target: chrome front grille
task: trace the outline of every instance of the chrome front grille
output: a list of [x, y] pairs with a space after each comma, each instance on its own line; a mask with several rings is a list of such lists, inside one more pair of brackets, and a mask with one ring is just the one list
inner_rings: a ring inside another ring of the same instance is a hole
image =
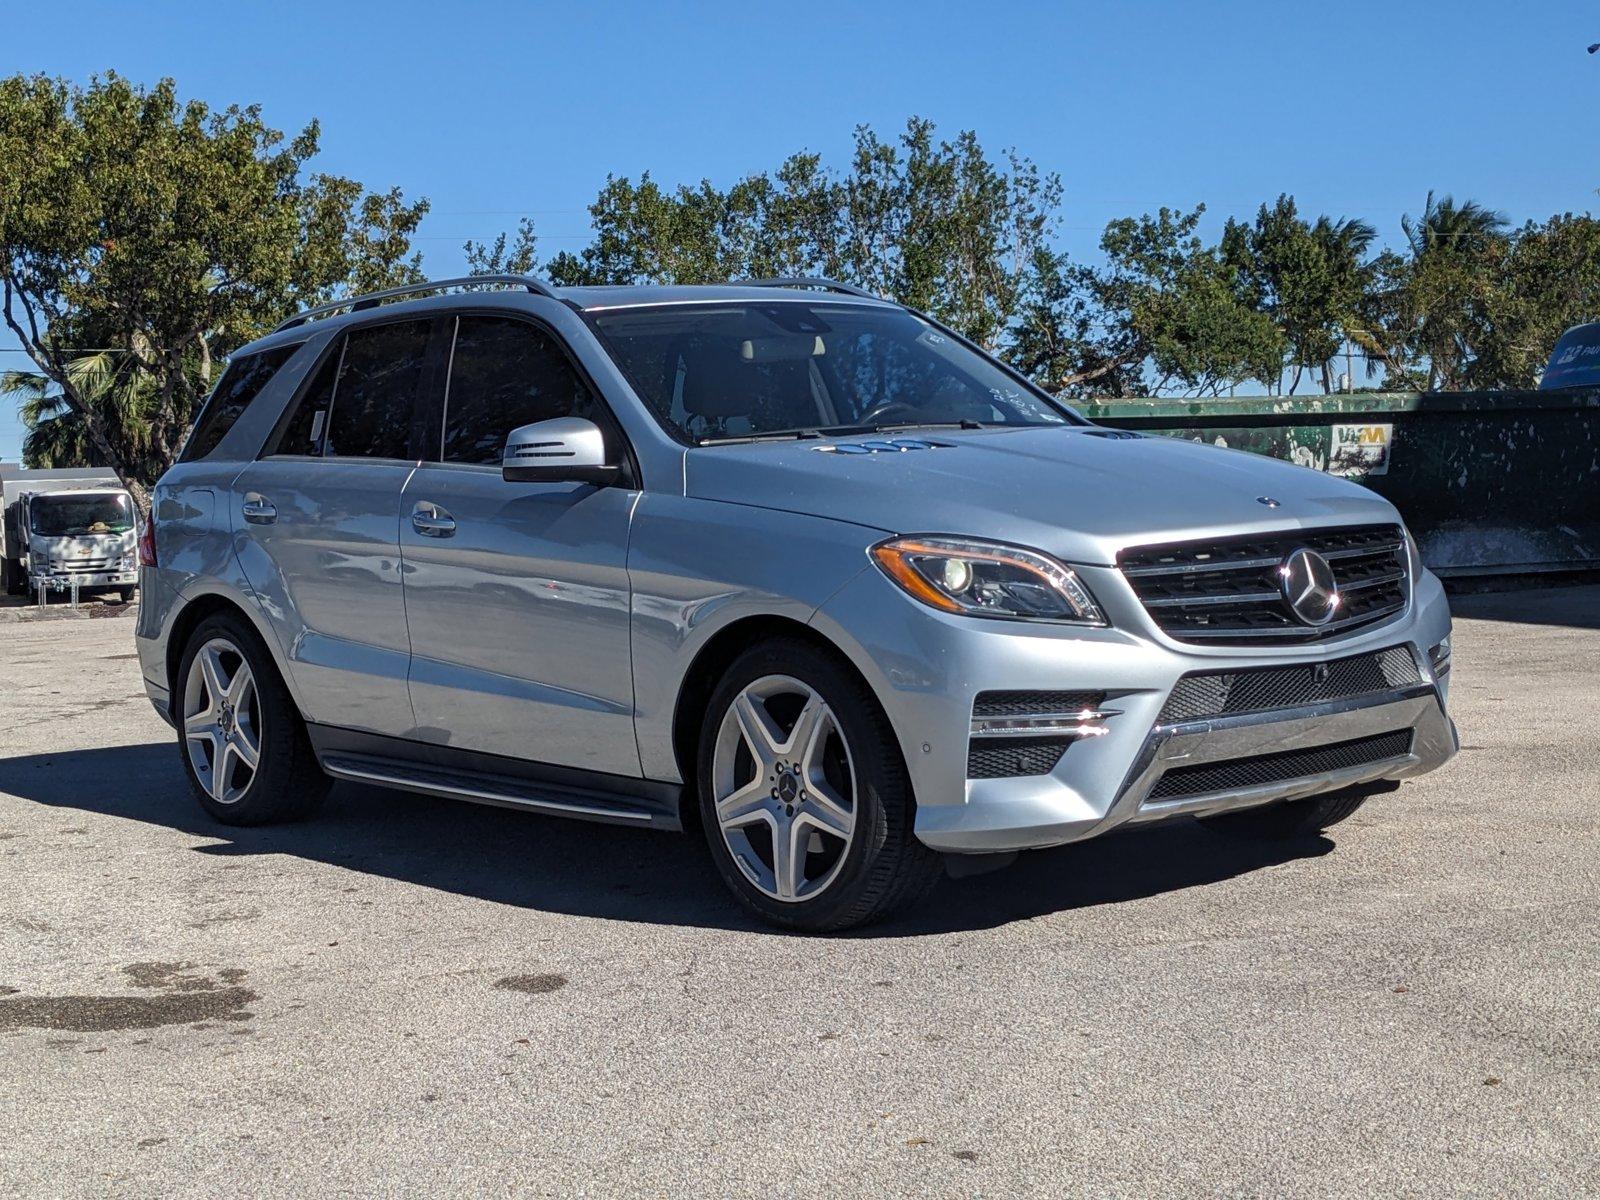
[[[1408, 567], [1403, 531], [1395, 524], [1315, 530], [1301, 530], [1135, 548], [1121, 552], [1117, 563], [1150, 615], [1169, 636], [1179, 640], [1215, 644], [1301, 643], [1318, 641], [1373, 625], [1404, 611], [1408, 598]], [[1282, 597], [1278, 570], [1288, 556], [1301, 547], [1314, 551], [1329, 561], [1342, 602], [1336, 618], [1324, 626], [1301, 624]]]
[[111, 569], [112, 560], [105, 558], [60, 560], [55, 564], [56, 569], [69, 573], [103, 573]]
[[1406, 646], [1398, 646], [1318, 664], [1299, 664], [1190, 674], [1180, 679], [1163, 707], [1157, 722], [1161, 725], [1275, 710], [1384, 693], [1420, 683], [1422, 678], [1415, 657]]

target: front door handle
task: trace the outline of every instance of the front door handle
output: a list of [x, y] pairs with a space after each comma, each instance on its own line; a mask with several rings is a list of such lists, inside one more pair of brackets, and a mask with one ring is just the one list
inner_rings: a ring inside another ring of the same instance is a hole
[[456, 522], [448, 512], [437, 505], [427, 501], [419, 501], [414, 507], [411, 516], [412, 527], [419, 533], [425, 536], [442, 538], [452, 536], [456, 529]]
[[277, 511], [272, 502], [259, 493], [251, 492], [244, 496], [241, 511], [246, 522], [257, 524], [270, 524], [276, 521]]

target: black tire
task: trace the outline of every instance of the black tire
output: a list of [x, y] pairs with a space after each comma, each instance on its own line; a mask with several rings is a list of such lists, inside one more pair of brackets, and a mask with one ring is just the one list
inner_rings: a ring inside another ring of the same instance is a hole
[[[249, 826], [297, 820], [311, 814], [323, 801], [331, 781], [318, 764], [300, 714], [259, 636], [244, 618], [224, 613], [205, 618], [193, 631], [185, 647], [174, 683], [172, 702], [178, 728], [178, 750], [185, 774], [201, 806], [215, 819], [229, 825]], [[218, 639], [226, 641], [248, 665], [255, 682], [256, 709], [259, 721], [259, 761], [242, 794], [226, 803], [216, 799], [196, 772], [184, 731], [187, 681], [200, 648]]]
[[116, 590], [117, 602], [122, 605], [127, 605], [131, 603], [134, 595], [134, 589], [130, 588], [122, 588]]
[[1300, 800], [1287, 801], [1256, 808], [1202, 818], [1204, 824], [1221, 833], [1256, 840], [1295, 840], [1312, 838], [1355, 813], [1374, 791], [1369, 789], [1364, 791], [1342, 791]]
[[[923, 898], [943, 875], [942, 857], [919, 842], [913, 832], [915, 804], [900, 748], [885, 714], [864, 682], [836, 656], [803, 640], [777, 639], [748, 649], [732, 663], [711, 695], [699, 739], [696, 780], [700, 819], [713, 860], [729, 889], [745, 907], [772, 924], [791, 930], [813, 933], [831, 932], [881, 920]], [[771, 675], [788, 676], [815, 690], [833, 711], [855, 764], [854, 833], [831, 883], [817, 897], [799, 901], [782, 901], [762, 892], [740, 871], [717, 819], [712, 783], [714, 753], [723, 720], [735, 698], [751, 683]]]

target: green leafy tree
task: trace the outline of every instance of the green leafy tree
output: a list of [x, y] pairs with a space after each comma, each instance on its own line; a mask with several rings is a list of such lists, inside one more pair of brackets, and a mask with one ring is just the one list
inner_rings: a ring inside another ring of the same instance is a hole
[[1567, 213], [1552, 217], [1544, 223], [1527, 223], [1506, 245], [1492, 276], [1486, 320], [1476, 342], [1470, 377], [1471, 386], [1486, 388], [1527, 388], [1535, 386], [1557, 339], [1569, 327], [1600, 318], [1600, 219]]
[[1215, 394], [1245, 379], [1275, 380], [1282, 369], [1286, 342], [1270, 317], [1252, 303], [1236, 269], [1216, 247], [1206, 247], [1195, 233], [1204, 205], [1186, 213], [1162, 207], [1157, 215], [1113, 220], [1107, 227], [1101, 243], [1108, 265], [1097, 286], [1103, 310], [1120, 336], [1147, 357], [1157, 393], [1175, 385], [1197, 394]]
[[1242, 297], [1250, 306], [1267, 314], [1285, 342], [1287, 366], [1293, 374], [1289, 394], [1295, 394], [1307, 369], [1321, 373], [1324, 391], [1332, 391], [1330, 363], [1344, 341], [1346, 330], [1355, 324], [1371, 271], [1366, 259], [1377, 232], [1366, 222], [1320, 217], [1313, 224], [1300, 216], [1293, 197], [1282, 194], [1272, 206], [1262, 205], [1252, 225], [1229, 219], [1220, 242], [1223, 258], [1238, 271]]
[[492, 243], [481, 243], [470, 240], [464, 244], [463, 251], [470, 274], [527, 274], [535, 269], [537, 262], [537, 240], [532, 220], [524, 216], [513, 236], [501, 232]]
[[[87, 420], [72, 408], [61, 388], [45, 373], [11, 370], [0, 375], [0, 394], [15, 399], [23, 428], [22, 461], [29, 468], [62, 468], [107, 465], [90, 439]], [[130, 356], [107, 351], [74, 358], [66, 362], [66, 374], [76, 392], [90, 405], [104, 424], [127, 428], [135, 433], [148, 427], [155, 396], [150, 378], [138, 369]]]
[[[329, 175], [302, 176], [318, 146], [315, 122], [291, 139], [265, 124], [257, 107], [211, 108], [198, 100], [180, 101], [171, 79], [145, 89], [110, 73], [81, 87], [40, 75], [0, 78], [0, 278], [5, 322], [78, 420], [95, 455], [113, 467], [144, 507], [150, 485], [171, 462], [221, 359], [302, 302], [417, 277], [421, 266], [408, 247], [427, 203], [407, 204], [398, 191], [369, 194], [351, 180]], [[85, 350], [122, 355], [151, 399], [132, 422], [121, 408], [96, 406], [68, 368]]]
[[1367, 320], [1355, 338], [1387, 371], [1390, 383], [1418, 388], [1453, 390], [1470, 387], [1481, 373], [1475, 365], [1492, 319], [1498, 273], [1511, 246], [1504, 216], [1473, 201], [1455, 202], [1449, 195], [1439, 199], [1429, 192], [1422, 214], [1401, 219], [1407, 246], [1403, 252], [1386, 251], [1375, 263], [1375, 285], [1366, 298]]
[[1073, 261], [1066, 255], [1043, 246], [1035, 248], [1030, 270], [1026, 273], [1018, 310], [1003, 351], [1008, 360], [1046, 390], [1069, 396], [1134, 396], [1142, 390], [1143, 364], [1151, 349], [1141, 330], [1114, 305], [1122, 283], [1114, 277]]
[[[750, 175], [723, 189], [708, 181], [668, 189], [647, 173], [638, 179], [610, 176], [589, 211], [596, 236], [581, 252], [558, 254], [544, 268], [556, 283], [707, 283], [758, 277], [823, 274], [924, 309], [991, 349], [1004, 342], [1032, 284], [1031, 270], [1054, 225], [1061, 195], [1060, 181], [1014, 153], [992, 160], [970, 130], [941, 141], [931, 122], [914, 118], [896, 139], [884, 140], [867, 127], [858, 128], [849, 168], [842, 176], [827, 170], [816, 153], [793, 154], [774, 171]], [[495, 261], [494, 248], [506, 249], [504, 235], [491, 245], [468, 244], [468, 263], [478, 270]]]

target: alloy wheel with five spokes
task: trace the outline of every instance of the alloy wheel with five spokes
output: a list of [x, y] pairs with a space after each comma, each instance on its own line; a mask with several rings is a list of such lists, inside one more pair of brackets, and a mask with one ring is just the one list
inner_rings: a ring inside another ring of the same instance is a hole
[[737, 693], [723, 715], [712, 758], [712, 800], [719, 833], [741, 874], [763, 895], [786, 904], [817, 899], [834, 882], [845, 862], [856, 833], [857, 775], [849, 743], [834, 711], [816, 689], [795, 677], [773, 674], [756, 679]]
[[213, 801], [223, 805], [234, 804], [246, 794], [260, 766], [262, 739], [261, 704], [254, 676], [245, 655], [226, 638], [214, 637], [204, 643], [193, 656], [185, 683], [182, 713], [182, 735], [190, 764], [199, 782]]

